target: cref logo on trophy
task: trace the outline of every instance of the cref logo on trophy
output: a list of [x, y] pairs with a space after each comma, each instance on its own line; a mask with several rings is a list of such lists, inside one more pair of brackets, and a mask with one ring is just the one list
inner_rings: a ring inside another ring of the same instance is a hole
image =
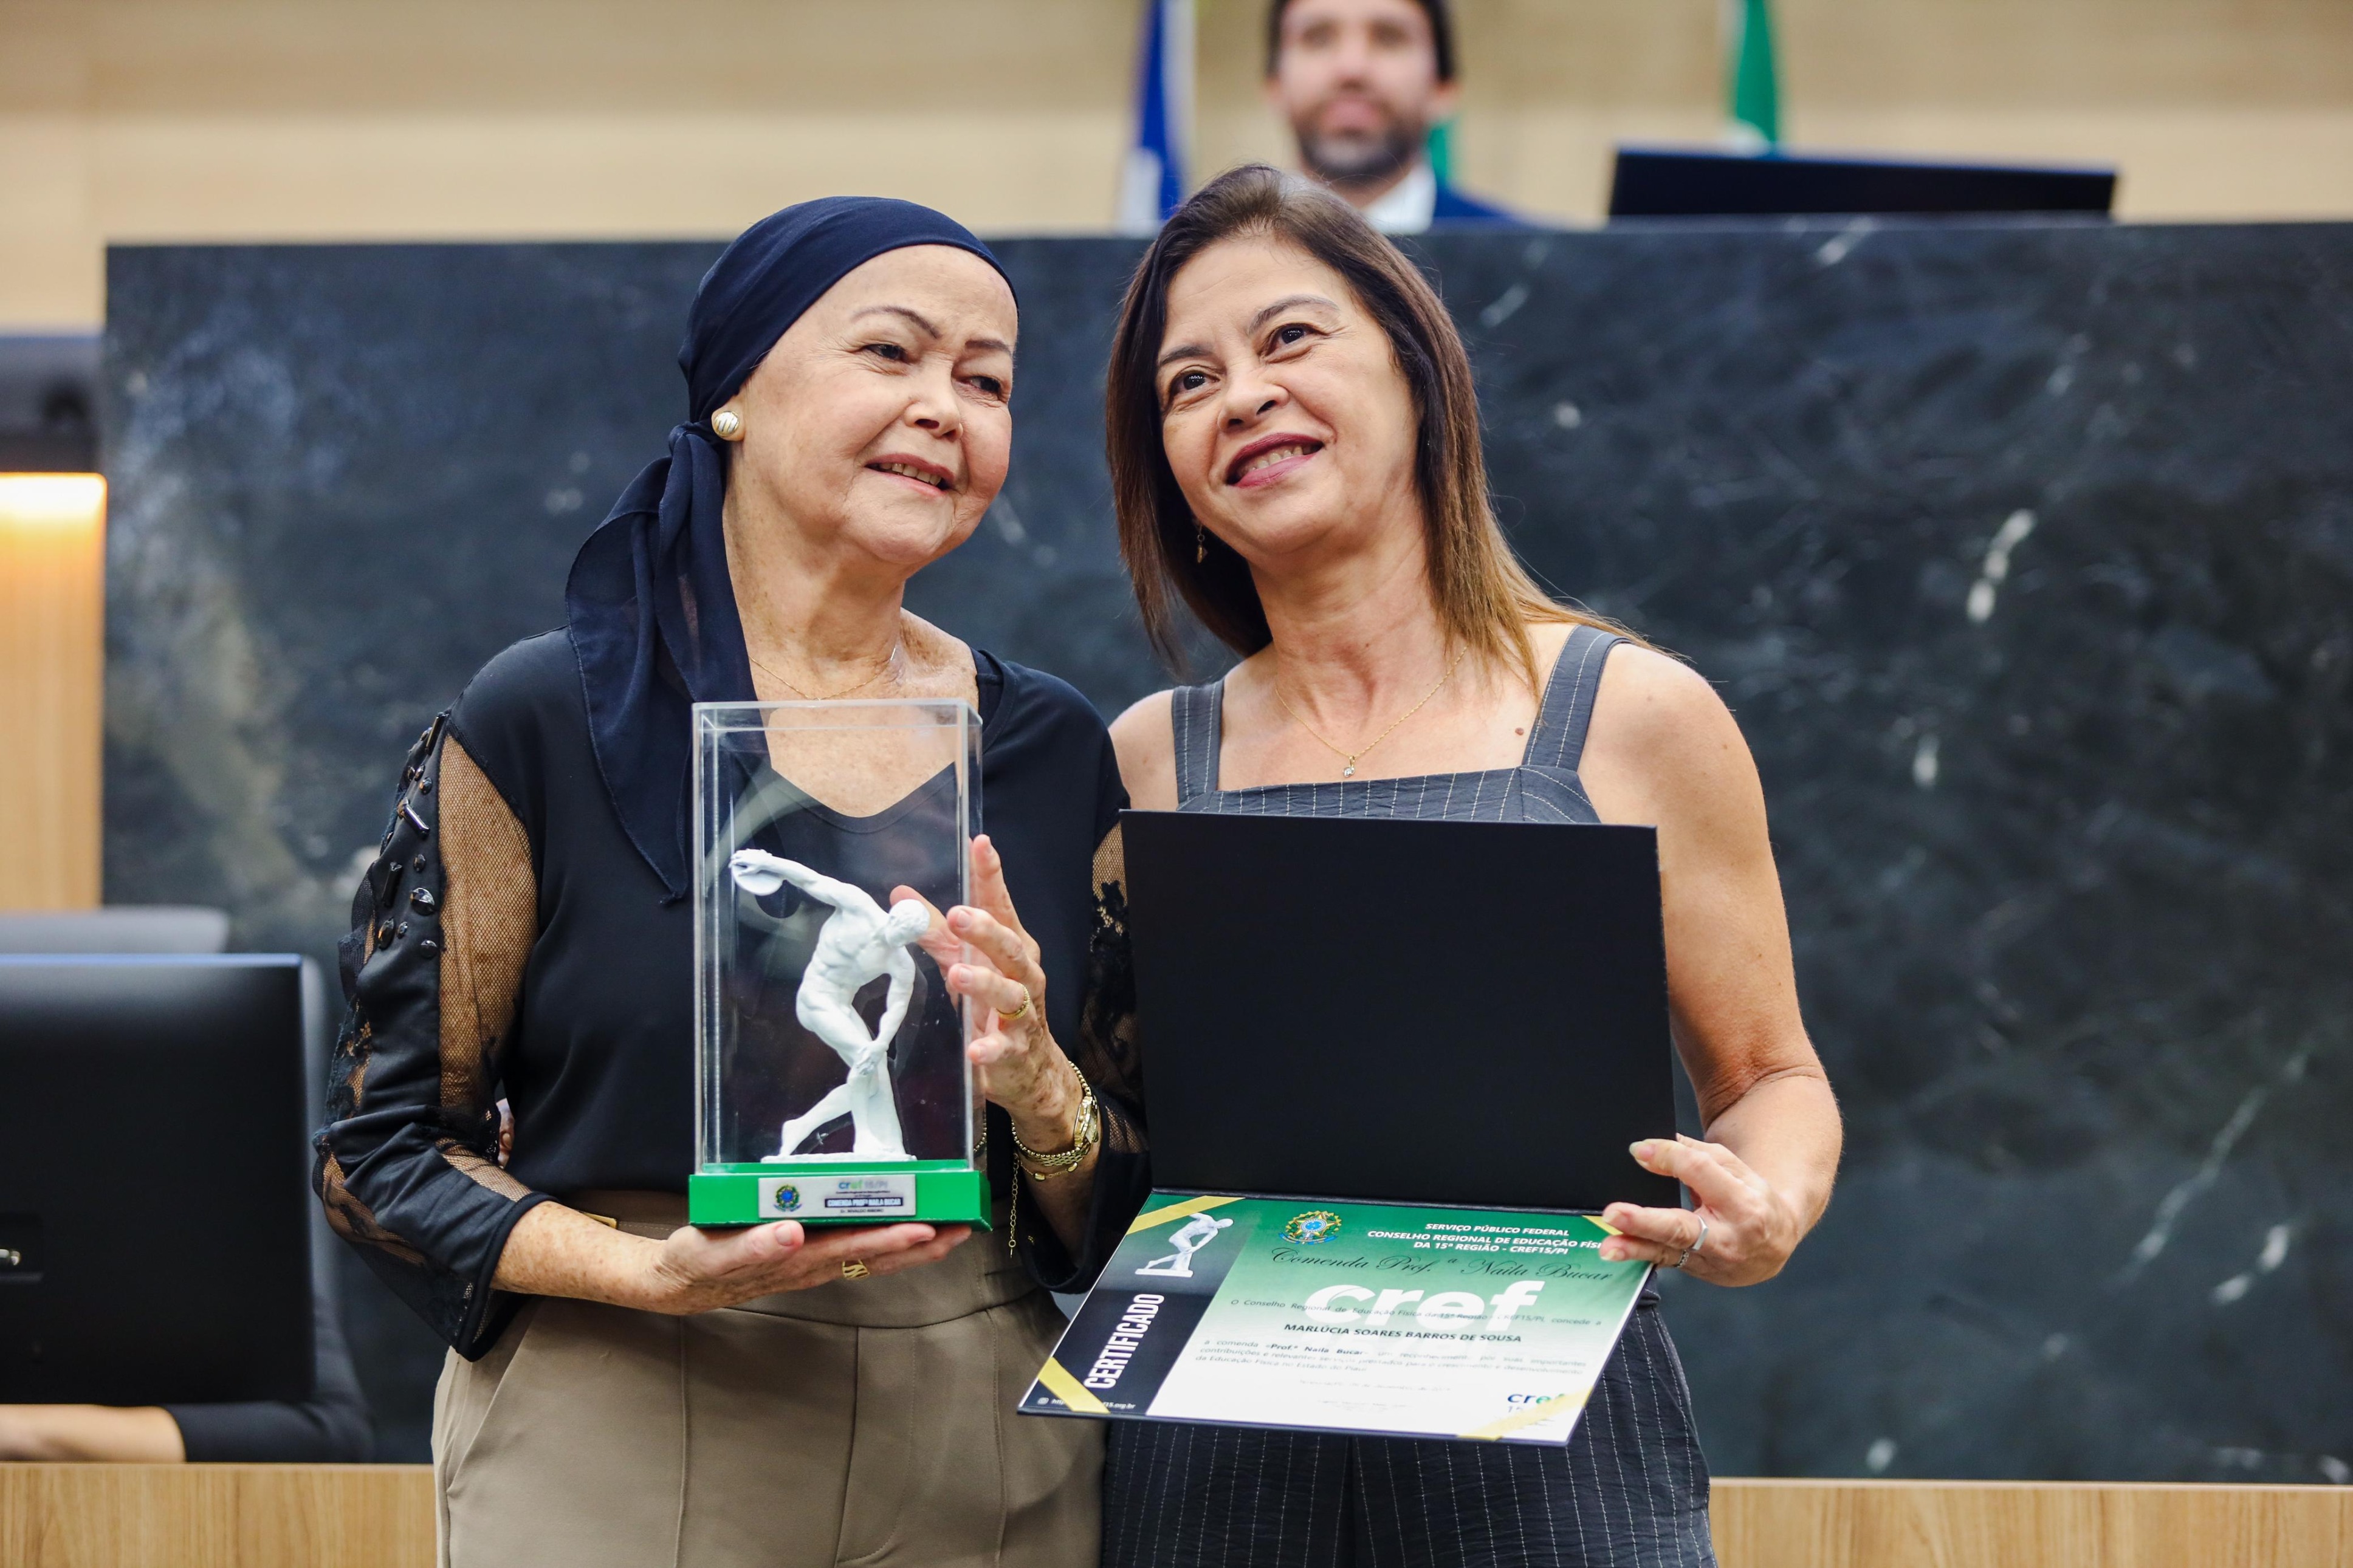
[[1286, 1239], [1302, 1246], [1316, 1246], [1327, 1241], [1338, 1235], [1342, 1227], [1341, 1217], [1330, 1211], [1318, 1210], [1303, 1212], [1284, 1224], [1283, 1234]]
[[1169, 1257], [1155, 1259], [1136, 1268], [1134, 1271], [1137, 1275], [1174, 1278], [1191, 1278], [1193, 1257], [1223, 1230], [1231, 1226], [1235, 1221], [1229, 1218], [1214, 1218], [1207, 1215], [1196, 1215], [1168, 1238], [1176, 1250]]

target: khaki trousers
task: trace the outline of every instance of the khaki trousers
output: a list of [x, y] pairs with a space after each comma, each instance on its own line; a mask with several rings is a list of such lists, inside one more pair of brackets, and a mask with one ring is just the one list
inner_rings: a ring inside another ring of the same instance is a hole
[[[1006, 1253], [1001, 1231], [976, 1234], [940, 1263], [892, 1277], [834, 1283], [684, 1319], [562, 1299], [533, 1300], [479, 1363], [449, 1354], [437, 1392], [434, 1445], [442, 1568], [754, 1568], [900, 1564], [1093, 1568], [1098, 1555], [1102, 1433], [1093, 1423], [1019, 1415], [1014, 1410], [1063, 1326], [1060, 1313]], [[574, 1201], [638, 1234], [662, 1236], [683, 1221], [683, 1199], [667, 1194], [582, 1194]]]

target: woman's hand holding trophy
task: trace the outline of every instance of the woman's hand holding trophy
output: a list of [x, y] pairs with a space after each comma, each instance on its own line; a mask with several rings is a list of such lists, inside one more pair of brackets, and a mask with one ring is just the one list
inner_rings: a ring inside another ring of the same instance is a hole
[[[986, 1099], [1005, 1108], [1011, 1119], [1018, 1165], [1030, 1178], [1038, 1202], [1058, 1231], [1078, 1232], [1086, 1197], [1084, 1183], [1056, 1184], [1055, 1177], [1082, 1170], [1091, 1159], [1099, 1126], [1087, 1082], [1053, 1037], [1045, 1016], [1047, 981], [1037, 942], [1025, 930], [1007, 887], [1002, 858], [986, 834], [972, 839], [971, 901], [936, 918], [922, 943], [939, 964], [951, 990], [982, 1009], [981, 1026], [967, 1047]], [[920, 895], [902, 886], [892, 893], [893, 902]]]

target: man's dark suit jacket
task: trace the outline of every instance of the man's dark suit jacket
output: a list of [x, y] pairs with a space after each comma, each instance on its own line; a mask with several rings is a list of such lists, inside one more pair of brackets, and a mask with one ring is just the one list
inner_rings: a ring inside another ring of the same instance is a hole
[[1442, 181], [1438, 184], [1432, 215], [1432, 226], [1508, 227], [1526, 227], [1526, 222], [1516, 215], [1468, 195], [1451, 184]]

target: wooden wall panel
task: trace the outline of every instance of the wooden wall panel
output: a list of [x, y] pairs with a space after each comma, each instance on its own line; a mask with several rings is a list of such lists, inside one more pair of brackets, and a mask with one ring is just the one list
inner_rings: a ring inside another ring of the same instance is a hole
[[0, 475], [0, 910], [89, 908], [100, 902], [101, 715], [103, 672], [103, 484], [93, 477]]
[[[1107, 227], [1126, 139], [1137, 5], [1106, 0], [698, 0], [688, 26], [666, 0], [408, 0], [373, 7], [318, 0], [0, 0], [0, 324], [92, 325], [101, 313], [100, 247], [108, 240], [713, 237], [809, 195], [856, 188], [934, 202], [995, 234]], [[2121, 162], [2121, 211], [2137, 217], [2295, 217], [2353, 214], [2353, 5], [2327, 0], [1788, 0], [1778, 7], [1788, 132], [1804, 144], [1960, 155]], [[1586, 222], [1600, 214], [1614, 142], [1710, 138], [1722, 128], [1716, 0], [1461, 0], [1465, 103], [1459, 142], [1465, 180], [1532, 213]], [[1265, 0], [1200, 0], [1196, 174], [1291, 149], [1261, 98]], [[903, 80], [911, 41], [932, 75]]]

